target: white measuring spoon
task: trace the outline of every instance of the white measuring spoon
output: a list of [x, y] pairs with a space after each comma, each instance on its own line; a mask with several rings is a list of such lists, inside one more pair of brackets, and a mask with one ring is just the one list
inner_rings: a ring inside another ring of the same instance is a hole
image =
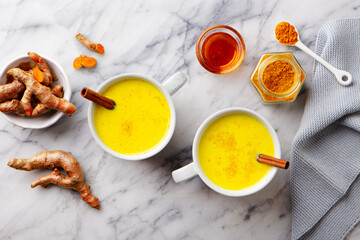
[[300, 49], [312, 57], [317, 61], [327, 68], [329, 71], [333, 73], [336, 79], [341, 85], [346, 86], [350, 85], [352, 82], [352, 76], [349, 72], [342, 70], [340, 70], [336, 68], [316, 54], [314, 52], [301, 42], [298, 31], [295, 27], [295, 30], [298, 34], [298, 40], [294, 46], [298, 47]]

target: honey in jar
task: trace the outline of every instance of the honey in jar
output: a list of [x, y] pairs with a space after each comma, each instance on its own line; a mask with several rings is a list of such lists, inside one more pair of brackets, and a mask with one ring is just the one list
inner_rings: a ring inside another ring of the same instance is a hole
[[218, 25], [209, 28], [202, 33], [198, 40], [196, 50], [197, 56], [200, 63], [205, 69], [213, 73], [219, 74], [223, 74], [231, 72], [235, 70], [240, 65], [243, 60], [245, 51], [245, 45], [243, 40], [240, 34], [234, 29], [228, 26], [222, 25]]

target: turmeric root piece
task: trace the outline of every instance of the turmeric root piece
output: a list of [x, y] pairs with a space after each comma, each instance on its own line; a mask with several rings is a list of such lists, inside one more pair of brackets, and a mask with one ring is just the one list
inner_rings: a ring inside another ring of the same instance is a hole
[[[45, 104], [41, 103], [40, 103], [36, 105], [36, 106], [32, 112], [32, 117], [36, 117], [44, 114], [52, 110], [52, 109], [47, 107]], [[51, 91], [56, 97], [62, 98], [64, 94], [63, 87], [62, 85], [56, 85], [58, 86], [54, 86]]]
[[8, 71], [8, 74], [13, 76], [15, 80], [18, 80], [25, 84], [26, 89], [21, 100], [21, 103], [27, 115], [31, 116], [33, 110], [31, 104], [32, 97], [33, 95], [43, 104], [50, 109], [54, 109], [59, 110], [65, 113], [70, 116], [75, 112], [77, 108], [71, 103], [62, 98], [59, 98], [54, 95], [48, 87], [44, 86], [35, 80], [31, 71], [27, 72], [22, 70], [19, 68], [13, 68]]
[[73, 65], [74, 69], [78, 69], [82, 67], [83, 66], [89, 68], [91, 68], [95, 66], [96, 64], [96, 59], [94, 58], [82, 55], [81, 55], [75, 59], [73, 63]]
[[44, 76], [42, 72], [36, 67], [34, 68], [33, 69], [33, 73], [34, 77], [38, 82], [42, 83], [44, 80]]
[[28, 71], [36, 67], [36, 64], [32, 61], [28, 61], [30, 62], [24, 62], [20, 63], [17, 67], [25, 71]]
[[16, 98], [25, 90], [25, 86], [22, 82], [18, 80], [14, 80], [13, 82], [3, 85], [0, 86], [0, 102], [3, 102], [12, 99]]
[[52, 90], [51, 90], [54, 95], [60, 98], [62, 98], [64, 94], [63, 86], [61, 85], [57, 85], [53, 87]]
[[[79, 192], [83, 200], [92, 207], [100, 210], [100, 204], [97, 197], [96, 197], [91, 193], [89, 185], [85, 184], [84, 179], [84, 175], [81, 168], [79, 162], [75, 158], [70, 152], [58, 151], [45, 151], [37, 154], [31, 158], [27, 159], [19, 159], [13, 158], [8, 162], [8, 166], [20, 170], [31, 171], [36, 169], [40, 169], [44, 168], [53, 169], [51, 173], [41, 177], [32, 182], [31, 187], [33, 188], [40, 185], [46, 188], [48, 184], [52, 183], [61, 187], [67, 188], [71, 188]], [[68, 176], [60, 172], [59, 172], [57, 168], [62, 168], [68, 175]]]
[[41, 72], [43, 76], [43, 81], [42, 79], [41, 83], [46, 86], [50, 86], [52, 82], [52, 75], [50, 70], [45, 61], [42, 57], [37, 54], [33, 52], [29, 52], [28, 54], [31, 60], [35, 63], [37, 67]]
[[0, 103], [0, 111], [4, 113], [13, 113], [18, 115], [22, 117], [23, 117], [27, 114], [26, 113], [20, 101], [16, 99], [13, 99], [13, 100]]
[[82, 57], [82, 61], [81, 62], [84, 67], [90, 68], [95, 66], [96, 64], [96, 60], [94, 58], [85, 56], [80, 56]]
[[97, 43], [95, 43], [89, 40], [80, 33], [77, 33], [76, 36], [77, 39], [86, 47], [91, 50], [96, 52], [100, 54], [104, 54], [104, 48], [101, 44]]
[[82, 67], [83, 66], [82, 63], [82, 56], [80, 56], [76, 58], [75, 59], [73, 63], [73, 65], [74, 69], [78, 69]]

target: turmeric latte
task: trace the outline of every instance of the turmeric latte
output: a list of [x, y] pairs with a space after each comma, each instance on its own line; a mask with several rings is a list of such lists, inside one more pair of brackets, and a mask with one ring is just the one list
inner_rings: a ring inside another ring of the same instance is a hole
[[220, 187], [230, 190], [240, 190], [251, 186], [260, 181], [267, 173], [271, 167], [267, 165], [256, 162], [257, 154], [262, 153], [273, 156], [274, 150], [272, 139], [266, 128], [256, 119], [247, 115], [238, 113], [234, 113], [219, 118], [209, 125], [202, 135], [199, 145], [198, 154], [200, 164], [206, 176], [214, 183]]
[[101, 140], [110, 148], [119, 153], [127, 155], [136, 155], [143, 154], [151, 150], [159, 144], [166, 136], [170, 123], [170, 109], [165, 97], [155, 86], [139, 78], [129, 78], [118, 82], [106, 89], [102, 94], [116, 102], [116, 106], [112, 111], [100, 106], [95, 106], [94, 116], [95, 128]]

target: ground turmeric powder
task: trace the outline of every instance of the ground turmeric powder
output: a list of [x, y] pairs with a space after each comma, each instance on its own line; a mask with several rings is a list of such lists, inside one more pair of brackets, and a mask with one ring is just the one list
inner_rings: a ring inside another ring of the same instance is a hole
[[291, 89], [294, 84], [295, 80], [295, 71], [291, 64], [286, 61], [282, 60], [277, 60], [267, 65], [262, 74], [262, 80], [265, 87], [272, 92], [279, 93], [283, 93], [287, 92]]
[[[270, 103], [291, 102], [295, 100], [304, 82], [306, 76], [303, 70], [291, 53], [270, 53], [262, 55], [250, 79], [256, 89], [265, 103]], [[292, 68], [287, 70], [288, 64], [282, 64], [283, 62], [290, 64]], [[288, 83], [285, 79], [290, 79]], [[290, 76], [294, 74], [292, 79]]]
[[287, 22], [281, 22], [276, 26], [275, 31], [276, 38], [281, 44], [290, 45], [294, 45], [299, 41], [298, 38], [298, 34], [296, 31], [294, 26]]

